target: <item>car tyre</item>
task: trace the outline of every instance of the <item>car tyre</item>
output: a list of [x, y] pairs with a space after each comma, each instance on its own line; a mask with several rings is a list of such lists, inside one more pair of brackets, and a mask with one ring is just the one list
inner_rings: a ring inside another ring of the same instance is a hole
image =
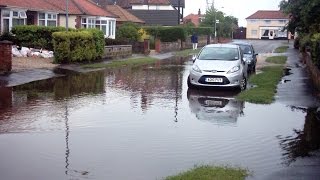
[[188, 88], [194, 88], [196, 86], [194, 85], [190, 82], [190, 77], [188, 75], [187, 82]]
[[243, 91], [244, 90], [247, 88], [247, 81], [246, 77], [243, 77], [241, 81], [240, 80], [239, 90]]

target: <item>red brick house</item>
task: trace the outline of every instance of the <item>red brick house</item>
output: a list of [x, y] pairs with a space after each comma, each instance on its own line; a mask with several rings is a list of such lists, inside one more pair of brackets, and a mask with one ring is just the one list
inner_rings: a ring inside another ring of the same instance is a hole
[[197, 28], [201, 22], [205, 19], [205, 14], [201, 14], [201, 12], [199, 8], [198, 14], [192, 14], [192, 13], [183, 18], [183, 22], [184, 24], [191, 23], [195, 25]]
[[[66, 0], [0, 0], [0, 33], [9, 32], [14, 26], [19, 25], [28, 25], [51, 26], [66, 26]], [[69, 0], [68, 17], [68, 24], [69, 28], [97, 28], [103, 31], [106, 37], [115, 38], [116, 24], [116, 20], [117, 16], [113, 14], [99, 6], [95, 3], [89, 0]]]

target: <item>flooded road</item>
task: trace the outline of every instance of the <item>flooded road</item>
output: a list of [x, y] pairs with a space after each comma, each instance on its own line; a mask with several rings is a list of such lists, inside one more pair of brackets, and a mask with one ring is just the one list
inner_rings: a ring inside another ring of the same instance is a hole
[[293, 106], [277, 101], [270, 105], [258, 105], [235, 100], [234, 96], [238, 93], [231, 90], [215, 89], [188, 90], [186, 81], [192, 62], [181, 59], [169, 60], [154, 65], [136, 68], [124, 68], [117, 70], [71, 75], [9, 88], [0, 88], [0, 169], [1, 179], [11, 180], [58, 179], [89, 179], [144, 180], [161, 179], [167, 176], [176, 174], [201, 164], [238, 166], [249, 169], [253, 175], [249, 178], [260, 179], [289, 166], [299, 158], [309, 156], [319, 149], [319, 114], [316, 105], [307, 107]]

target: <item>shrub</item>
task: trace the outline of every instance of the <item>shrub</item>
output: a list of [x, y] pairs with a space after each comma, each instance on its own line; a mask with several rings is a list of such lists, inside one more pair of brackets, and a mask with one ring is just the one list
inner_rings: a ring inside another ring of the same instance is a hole
[[140, 29], [141, 28], [137, 25], [132, 23], [124, 23], [117, 29], [116, 38], [117, 39], [124, 39], [130, 41], [136, 41], [140, 39], [142, 35], [139, 31]]
[[181, 26], [171, 27], [163, 27], [155, 26], [153, 27], [144, 27], [145, 31], [152, 36], [156, 37], [154, 38], [158, 38], [163, 42], [174, 42], [180, 39], [180, 40], [185, 41], [187, 34], [185, 28]]
[[92, 33], [94, 42], [95, 42], [96, 55], [95, 59], [100, 58], [103, 56], [105, 47], [105, 43], [104, 34], [101, 30], [97, 29], [86, 29], [86, 31], [88, 31]]
[[311, 52], [312, 60], [319, 68], [320, 66], [320, 33], [318, 33], [314, 34], [311, 38], [311, 42], [310, 44]]
[[213, 28], [211, 27], [201, 27], [195, 28], [197, 27], [189, 28], [191, 27], [187, 28], [186, 28], [188, 35], [190, 35], [194, 33], [198, 34], [199, 35], [208, 35], [213, 34]]
[[128, 40], [124, 39], [112, 39], [106, 38], [105, 40], [105, 44], [106, 46], [117, 45], [128, 45], [130, 44]]
[[15, 37], [12, 33], [6, 32], [4, 33], [0, 36], [0, 41], [6, 40], [9, 41], [14, 42], [12, 43], [16, 44], [16, 38]]
[[57, 32], [53, 33], [53, 42], [54, 48], [55, 62], [58, 63], [81, 62], [88, 61], [96, 60], [95, 59], [100, 56], [96, 50], [96, 45], [94, 41], [94, 36], [92, 32], [93, 31], [80, 31], [76, 32]]
[[28, 25], [26, 26], [17, 26], [13, 27], [11, 32], [15, 35], [16, 40], [16, 44], [20, 46], [23, 46], [35, 48], [41, 48], [51, 50], [53, 50], [52, 37], [52, 33], [61, 31], [65, 31], [65, 27], [52, 27], [40, 26], [32, 25]]

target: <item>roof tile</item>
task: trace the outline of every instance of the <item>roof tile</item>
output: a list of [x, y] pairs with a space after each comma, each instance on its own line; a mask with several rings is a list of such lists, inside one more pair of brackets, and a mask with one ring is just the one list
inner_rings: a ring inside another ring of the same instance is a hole
[[118, 16], [117, 21], [122, 22], [130, 22], [141, 23], [145, 23], [145, 22], [132, 14], [126, 10], [117, 5], [108, 5], [106, 8], [108, 11]]
[[246, 18], [247, 19], [288, 19], [289, 17], [289, 16], [284, 14], [283, 12], [278, 10], [279, 11], [264, 10], [260, 10], [258, 11]]

